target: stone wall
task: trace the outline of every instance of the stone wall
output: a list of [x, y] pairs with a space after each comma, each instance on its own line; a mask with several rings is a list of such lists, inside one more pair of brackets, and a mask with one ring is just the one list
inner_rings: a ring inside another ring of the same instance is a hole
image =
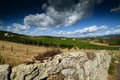
[[[46, 61], [43, 63], [41, 63], [37, 61], [33, 64], [25, 65], [27, 64], [22, 64], [16, 67], [15, 67], [11, 70], [10, 77], [11, 80], [107, 80], [108, 71], [110, 62], [111, 62], [111, 58], [107, 53], [106, 51], [99, 51], [101, 52], [94, 53], [88, 52], [90, 53], [78, 52], [68, 53], [57, 55], [51, 60], [50, 61]], [[1, 75], [0, 73], [0, 78], [2, 78]], [[6, 79], [0, 79], [3, 80], [8, 80]], [[7, 78], [10, 76], [6, 77]], [[7, 73], [6, 75], [8, 75]]]

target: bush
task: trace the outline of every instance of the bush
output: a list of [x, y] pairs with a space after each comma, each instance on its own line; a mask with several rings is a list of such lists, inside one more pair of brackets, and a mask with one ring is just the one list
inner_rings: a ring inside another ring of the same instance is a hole
[[39, 55], [34, 57], [36, 61], [37, 60], [41, 62], [44, 62], [42, 61], [47, 60], [51, 58], [52, 59], [55, 55], [63, 53], [58, 49], [51, 49], [53, 50], [49, 50], [40, 54]]
[[114, 75], [115, 73], [115, 63], [113, 63], [117, 60], [115, 56], [113, 57], [112, 55], [112, 57], [109, 69], [108, 73], [111, 75]]

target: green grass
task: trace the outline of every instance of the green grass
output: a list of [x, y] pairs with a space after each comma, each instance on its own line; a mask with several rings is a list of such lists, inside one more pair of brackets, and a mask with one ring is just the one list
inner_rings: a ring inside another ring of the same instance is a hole
[[13, 42], [32, 45], [42, 46], [51, 47], [52, 46], [53, 47], [57, 47], [66, 48], [70, 49], [74, 47], [74, 48], [78, 47], [80, 49], [99, 49], [97, 50], [101, 49], [100, 50], [106, 49], [104, 50], [118, 50], [118, 47], [103, 46], [95, 45], [96, 44], [91, 44], [82, 40], [78, 39], [80, 40], [73, 40], [70, 38], [65, 39], [67, 40], [63, 40], [59, 37], [54, 37], [46, 36], [38, 37], [34, 37], [22, 35], [11, 33], [9, 33], [9, 35], [13, 34], [15, 36], [11, 37], [5, 37], [4, 34], [5, 33], [7, 32], [1, 32], [0, 30], [0, 36], [1, 34], [0, 39], [1, 40]]
[[111, 50], [118, 50], [118, 48], [116, 47], [104, 46], [100, 46], [93, 44], [91, 44], [87, 42], [85, 42], [81, 40], [74, 40], [70, 39], [62, 40], [61, 39], [56, 37], [57, 38], [53, 37], [1, 37], [0, 39], [2, 40], [14, 42], [25, 44], [35, 45], [42, 46], [51, 47], [52, 46], [57, 47], [68, 48], [69, 49], [74, 47], [78, 47], [80, 49], [98, 49], [102, 50], [100, 49]]

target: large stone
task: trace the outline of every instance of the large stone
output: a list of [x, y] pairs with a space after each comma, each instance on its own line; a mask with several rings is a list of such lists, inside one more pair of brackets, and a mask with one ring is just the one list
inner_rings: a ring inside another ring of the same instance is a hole
[[9, 65], [0, 65], [0, 80], [9, 80], [10, 79], [10, 75], [11, 69]]
[[74, 53], [66, 53], [58, 55], [55, 56], [51, 61], [47, 61], [44, 63], [37, 62], [33, 64], [25, 65], [27, 64], [22, 64], [18, 66], [13, 68], [12, 71], [11, 76], [11, 80], [107, 80], [107, 77], [108, 73], [107, 73], [111, 59], [111, 58], [107, 53], [106, 51], [99, 51], [101, 52], [93, 53], [76, 52]]

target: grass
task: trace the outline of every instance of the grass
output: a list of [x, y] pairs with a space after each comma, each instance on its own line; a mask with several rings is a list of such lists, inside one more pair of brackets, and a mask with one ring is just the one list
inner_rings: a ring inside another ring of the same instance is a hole
[[[0, 54], [0, 63], [3, 64], [9, 64], [13, 67], [18, 66], [18, 65], [23, 63], [27, 61], [32, 61], [32, 59], [36, 56], [45, 52], [53, 49], [53, 47], [47, 47], [37, 46], [31, 45], [27, 45], [16, 43], [4, 41], [0, 41], [0, 51], [1, 49]], [[60, 50], [65, 52], [69, 50], [66, 49], [60, 49]], [[4, 48], [2, 47], [4, 44]]]
[[[0, 61], [0, 63], [9, 64], [13, 66], [16, 66], [27, 61], [29, 61], [35, 57], [36, 56], [42, 53], [45, 53], [45, 51], [50, 51], [47, 49], [51, 49], [52, 51], [52, 48], [50, 47], [44, 47], [31, 45], [27, 45], [15, 43], [12, 42], [0, 41], [0, 47], [2, 51], [0, 51], [0, 58], [1, 56]], [[62, 48], [59, 49], [63, 52], [68, 52], [69, 50], [69, 52], [73, 51], [73, 52], [78, 51], [89, 52], [93, 52], [95, 51], [96, 52], [100, 50], [98, 49], [99, 50], [95, 49], [85, 49], [87, 48], [83, 49], [75, 49], [73, 48], [68, 50], [67, 48], [62, 49]], [[119, 54], [120, 52], [117, 50], [107, 50], [110, 54], [111, 55], [115, 54], [116, 56], [118, 56], [117, 54]], [[67, 41], [65, 40], [61, 40], [66, 44], [68, 44], [68, 43], [71, 44], [69, 42], [67, 43]], [[4, 52], [1, 46], [3, 46], [4, 44]], [[13, 45], [13, 51], [12, 53], [11, 48]], [[81, 44], [77, 44], [77, 42], [74, 44], [79, 45]], [[27, 51], [28, 48], [28, 53]], [[90, 58], [92, 57], [91, 55]], [[113, 60], [112, 62], [114, 62]], [[110, 70], [112, 70], [111, 68]], [[81, 45], [82, 47], [82, 44]]]
[[1, 48], [0, 50], [0, 64], [4, 64], [5, 62], [5, 61], [2, 55], [1, 54]]
[[50, 47], [54, 47], [52, 46], [57, 47], [66, 48], [70, 49], [74, 47], [78, 47], [80, 49], [94, 49], [103, 50], [101, 49], [110, 50], [118, 50], [118, 47], [106, 46], [100, 45], [92, 44], [88, 42], [86, 42], [82, 40], [78, 39], [76, 40], [72, 40], [72, 38], [66, 38], [66, 40], [63, 40], [59, 37], [37, 37], [23, 36], [16, 36], [12, 37], [0, 37], [1, 40], [9, 41], [19, 43], [33, 45], [41, 46]]
[[107, 80], [116, 80], [116, 72], [115, 74], [116, 69], [116, 65], [115, 61], [119, 61], [120, 57], [120, 51], [116, 50], [109, 50], [108, 52], [111, 56], [111, 62], [109, 68], [108, 75], [109, 73], [109, 79]]
[[114, 62], [116, 61], [115, 57], [112, 57], [109, 69], [108, 73], [111, 75], [114, 75], [115, 73], [115, 63]]

